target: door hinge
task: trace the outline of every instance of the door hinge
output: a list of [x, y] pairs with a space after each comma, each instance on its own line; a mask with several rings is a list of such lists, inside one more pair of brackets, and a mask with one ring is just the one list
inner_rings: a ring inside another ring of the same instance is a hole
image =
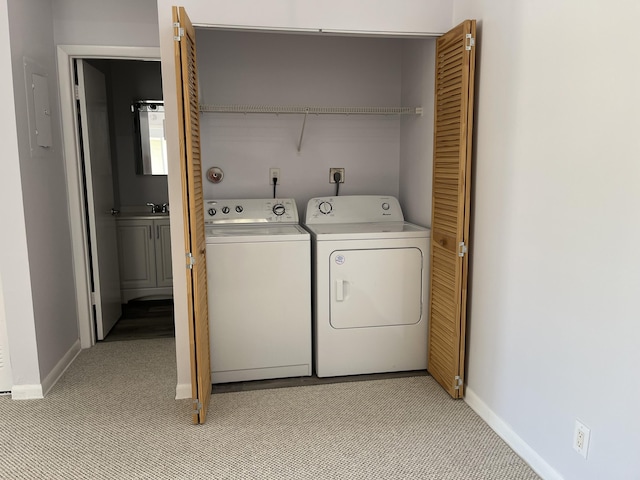
[[75, 100], [79, 100], [80, 98], [79, 90], [79, 86], [77, 85], [78, 84], [74, 85], [74, 92]]
[[459, 376], [455, 376], [454, 379], [454, 389], [458, 391], [463, 384], [463, 381], [461, 377]]
[[194, 399], [193, 401], [194, 407], [193, 413], [197, 415], [199, 415], [202, 409], [202, 404], [198, 399]]
[[463, 256], [467, 253], [468, 249], [464, 242], [460, 242], [459, 245], [459, 249], [458, 256], [461, 257], [465, 257]]
[[466, 34], [466, 40], [465, 49], [467, 50], [471, 50], [475, 45], [475, 38], [470, 34]]
[[184, 36], [184, 28], [181, 27], [179, 22], [174, 22], [172, 26], [176, 29], [174, 33], [175, 33], [174, 38], [175, 41], [179, 41], [182, 39], [180, 38]]
[[187, 253], [186, 254], [186, 262], [187, 260], [186, 267], [188, 269], [193, 269], [193, 265], [195, 264], [195, 259], [190, 251]]
[[96, 305], [96, 299], [95, 292], [91, 292], [90, 295], [91, 306], [92, 305]]

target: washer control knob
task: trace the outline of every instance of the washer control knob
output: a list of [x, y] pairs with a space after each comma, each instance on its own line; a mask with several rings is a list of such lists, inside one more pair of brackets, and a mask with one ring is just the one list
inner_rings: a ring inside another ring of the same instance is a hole
[[240, 205], [238, 205], [235, 207], [235, 211], [238, 213], [242, 213], [243, 211], [243, 207]]
[[228, 206], [223, 206], [221, 210], [223, 214], [228, 214], [230, 210]]
[[215, 216], [217, 212], [216, 209], [212, 208], [209, 208], [208, 210], [208, 214], [211, 216]]
[[319, 209], [322, 214], [327, 214], [331, 213], [332, 209], [332, 204], [329, 202], [324, 201], [320, 203], [318, 207]]
[[385, 202], [381, 204], [382, 208], [382, 209], [386, 211], [389, 210], [390, 206], [389, 203]]
[[275, 204], [272, 209], [273, 213], [277, 216], [280, 216], [284, 214], [286, 210], [285, 206], [283, 204], [277, 203], [279, 204]]

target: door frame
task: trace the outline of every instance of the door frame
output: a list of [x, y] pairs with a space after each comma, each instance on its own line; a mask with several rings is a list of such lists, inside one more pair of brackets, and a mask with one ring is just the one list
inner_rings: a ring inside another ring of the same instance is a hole
[[82, 348], [88, 348], [96, 344], [91, 294], [90, 265], [86, 219], [85, 215], [82, 170], [77, 118], [75, 114], [74, 60], [79, 58], [84, 59], [107, 59], [160, 61], [160, 47], [130, 47], [78, 45], [58, 45], [57, 52], [58, 78], [60, 99], [63, 146], [71, 238], [79, 333]]

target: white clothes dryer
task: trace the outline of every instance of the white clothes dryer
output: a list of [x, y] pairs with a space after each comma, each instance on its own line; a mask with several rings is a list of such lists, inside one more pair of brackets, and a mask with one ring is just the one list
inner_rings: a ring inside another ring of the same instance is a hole
[[212, 383], [220, 383], [311, 375], [311, 302], [310, 235], [298, 223], [297, 207], [294, 199], [240, 199], [236, 200], [205, 200], [206, 251]]
[[333, 197], [312, 198], [307, 205], [305, 225], [312, 237], [312, 263], [313, 267], [315, 367], [317, 376], [321, 377], [427, 369], [427, 355], [430, 230], [404, 221], [402, 211], [397, 199], [389, 196], [339, 196]]

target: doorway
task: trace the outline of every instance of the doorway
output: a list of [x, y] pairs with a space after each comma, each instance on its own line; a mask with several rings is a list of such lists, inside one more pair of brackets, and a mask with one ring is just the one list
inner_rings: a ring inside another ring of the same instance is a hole
[[[82, 138], [79, 132], [80, 121], [76, 115], [76, 99], [78, 95], [76, 87], [76, 61], [80, 59], [104, 71], [111, 77], [129, 77], [124, 83], [133, 84], [129, 74], [138, 67], [148, 71], [153, 63], [157, 70], [157, 84], [161, 90], [159, 67], [159, 59], [160, 53], [158, 48], [107, 47], [78, 46], [58, 46], [58, 63], [63, 133], [72, 237], [72, 244], [80, 336], [82, 348], [89, 348], [97, 342], [93, 261], [88, 222], [82, 159]], [[110, 134], [109, 144], [115, 153], [113, 190], [114, 194], [114, 210], [121, 210], [138, 201], [123, 196], [123, 192], [132, 192], [143, 196], [147, 190], [135, 186], [135, 167], [131, 164], [131, 170], [124, 175], [125, 185], [119, 188], [122, 181], [121, 163], [126, 162], [128, 156], [122, 153], [129, 152], [129, 163], [135, 149], [132, 138], [122, 139], [116, 128], [111, 130], [116, 130], [116, 134]], [[164, 198], [148, 198], [149, 202], [160, 204], [166, 203], [167, 176], [152, 179], [146, 182], [164, 186]], [[171, 298], [171, 287], [164, 289], [159, 298]], [[112, 123], [122, 125], [122, 119], [118, 120], [114, 118]], [[148, 96], [143, 91], [139, 90], [135, 95]], [[161, 100], [156, 93], [154, 100]], [[154, 91], [147, 94], [154, 95]], [[146, 207], [143, 203], [140, 207]]]

